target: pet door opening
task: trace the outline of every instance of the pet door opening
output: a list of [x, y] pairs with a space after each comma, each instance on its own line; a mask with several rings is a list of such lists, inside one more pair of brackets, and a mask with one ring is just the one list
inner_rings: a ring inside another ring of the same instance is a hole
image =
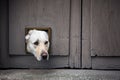
[[[47, 32], [48, 36], [49, 43], [50, 43], [48, 52], [50, 53], [50, 49], [51, 41], [51, 28], [49, 27], [44, 27], [46, 28], [40, 27], [27, 27], [29, 28], [25, 28], [25, 36], [28, 35], [30, 30], [38, 30]], [[27, 51], [27, 43], [25, 39], [25, 51], [27, 54], [31, 54], [31, 53]]]

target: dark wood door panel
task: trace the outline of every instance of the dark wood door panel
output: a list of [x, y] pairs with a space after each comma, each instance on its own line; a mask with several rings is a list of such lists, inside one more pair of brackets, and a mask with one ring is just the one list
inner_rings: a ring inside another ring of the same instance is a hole
[[[81, 20], [81, 0], [0, 0], [2, 1], [2, 5], [0, 5], [1, 14], [2, 19], [0, 26], [1, 24], [0, 30], [2, 34], [3, 35], [0, 34], [1, 41], [0, 58], [0, 67], [3, 68], [63, 68], [67, 67], [74, 68], [81, 68]], [[25, 51], [25, 28], [28, 27], [51, 27], [52, 31], [52, 35], [51, 42], [52, 40], [50, 51], [50, 59], [47, 61], [40, 61], [42, 62], [37, 61], [33, 55], [27, 55]], [[2, 8], [1, 7], [4, 7], [4, 9]]]
[[120, 18], [120, 1], [118, 0], [83, 0], [82, 17], [82, 68], [86, 68], [101, 69], [120, 69], [120, 65], [119, 61], [120, 57], [120, 36], [119, 38], [120, 32], [120, 22], [119, 24]]
[[[0, 32], [3, 34], [0, 34], [1, 45], [0, 50], [0, 67], [3, 68], [60, 68], [69, 67], [68, 63], [69, 57], [68, 58], [69, 46], [69, 18], [70, 0], [47, 0], [49, 2], [49, 3], [44, 2], [47, 1], [45, 0], [9, 0], [9, 6], [8, 4], [8, 0], [1, 0], [0, 7], [1, 12], [0, 24], [1, 22]], [[51, 52], [52, 55], [48, 61], [42, 61], [40, 62], [36, 60], [34, 56], [30, 55], [26, 55], [25, 50], [25, 33], [24, 31], [25, 27], [45, 27], [47, 26], [52, 28], [52, 41], [53, 41], [51, 46], [53, 50]], [[40, 7], [40, 11], [41, 9], [40, 5], [41, 6], [43, 6], [42, 9], [46, 10], [44, 12], [43, 10], [42, 16], [40, 13], [38, 8]], [[44, 17], [41, 20], [40, 16]], [[46, 4], [46, 6], [43, 4], [46, 3]], [[36, 9], [35, 11], [34, 13], [34, 9]], [[40, 3], [41, 5], [38, 4]]]
[[120, 1], [118, 0], [91, 0], [91, 56], [97, 56], [95, 55], [100, 56], [120, 56], [120, 35], [119, 37], [120, 33], [120, 6], [119, 7]]
[[9, 50], [10, 54], [19, 55], [23, 55], [27, 54], [25, 52], [25, 27], [51, 27], [52, 31], [51, 46], [51, 55], [68, 55], [69, 53], [69, 29], [70, 5], [70, 0], [28, 0], [10, 0], [9, 3]]

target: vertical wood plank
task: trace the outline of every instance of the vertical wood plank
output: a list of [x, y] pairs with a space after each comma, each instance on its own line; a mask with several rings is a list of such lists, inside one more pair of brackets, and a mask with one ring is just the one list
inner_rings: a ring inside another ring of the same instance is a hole
[[110, 57], [104, 56], [106, 57], [92, 57], [92, 69], [118, 69], [116, 70], [120, 69], [120, 63], [119, 60], [120, 62], [120, 57], [112, 57], [108, 56]]
[[[0, 14], [2, 14], [3, 10], [2, 9], [3, 5], [2, 7], [2, 0], [0, 0], [0, 12], [1, 10]], [[2, 63], [1, 59], [1, 55], [2, 51], [1, 53], [2, 48], [1, 50], [2, 47], [0, 45], [0, 69], [1, 67], [1, 63]], [[0, 42], [1, 44], [2, 39], [1, 37], [2, 35], [1, 29], [3, 28], [0, 27]], [[1, 23], [2, 23], [2, 19], [3, 19], [2, 15], [0, 15], [0, 25], [1, 26], [2, 26]]]
[[91, 46], [90, 48], [91, 45], [90, 43], [91, 37], [91, 27], [90, 29], [91, 25], [91, 0], [83, 0], [83, 1], [82, 5], [83, 3], [82, 8], [82, 68], [91, 68], [91, 61], [90, 50]]
[[71, 0], [71, 22], [70, 37], [70, 51], [69, 64], [71, 68], [81, 68], [81, 0]]
[[0, 0], [0, 46], [1, 44], [0, 49], [0, 55], [1, 67], [5, 68], [8, 64], [9, 66], [10, 60], [9, 62], [8, 51], [8, 11], [7, 4], [7, 0]]

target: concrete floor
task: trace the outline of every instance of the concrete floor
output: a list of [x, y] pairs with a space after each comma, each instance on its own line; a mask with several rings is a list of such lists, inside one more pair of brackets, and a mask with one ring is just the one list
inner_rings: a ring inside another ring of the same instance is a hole
[[108, 71], [102, 70], [79, 70], [63, 69], [54, 69], [46, 70], [48, 69], [43, 70], [37, 69], [13, 69], [9, 70], [0, 70], [0, 80], [120, 80], [120, 71], [112, 71], [106, 70]]

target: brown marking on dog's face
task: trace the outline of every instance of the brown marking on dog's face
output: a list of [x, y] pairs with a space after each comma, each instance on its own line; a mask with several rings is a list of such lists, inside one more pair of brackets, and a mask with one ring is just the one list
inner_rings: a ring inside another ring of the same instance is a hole
[[37, 46], [36, 47], [36, 57], [38, 58], [43, 55], [41, 54], [45, 52], [48, 54], [47, 50], [49, 50], [45, 47], [47, 46], [43, 43], [45, 42], [39, 42], [41, 43]]
[[35, 53], [35, 58], [36, 56], [37, 60], [41, 60], [39, 59], [42, 58], [42, 54], [46, 54], [44, 55], [48, 56], [48, 45], [49, 45], [48, 41], [43, 42], [42, 40], [42, 42], [40, 41], [41, 42], [37, 41], [35, 43], [34, 41]]

